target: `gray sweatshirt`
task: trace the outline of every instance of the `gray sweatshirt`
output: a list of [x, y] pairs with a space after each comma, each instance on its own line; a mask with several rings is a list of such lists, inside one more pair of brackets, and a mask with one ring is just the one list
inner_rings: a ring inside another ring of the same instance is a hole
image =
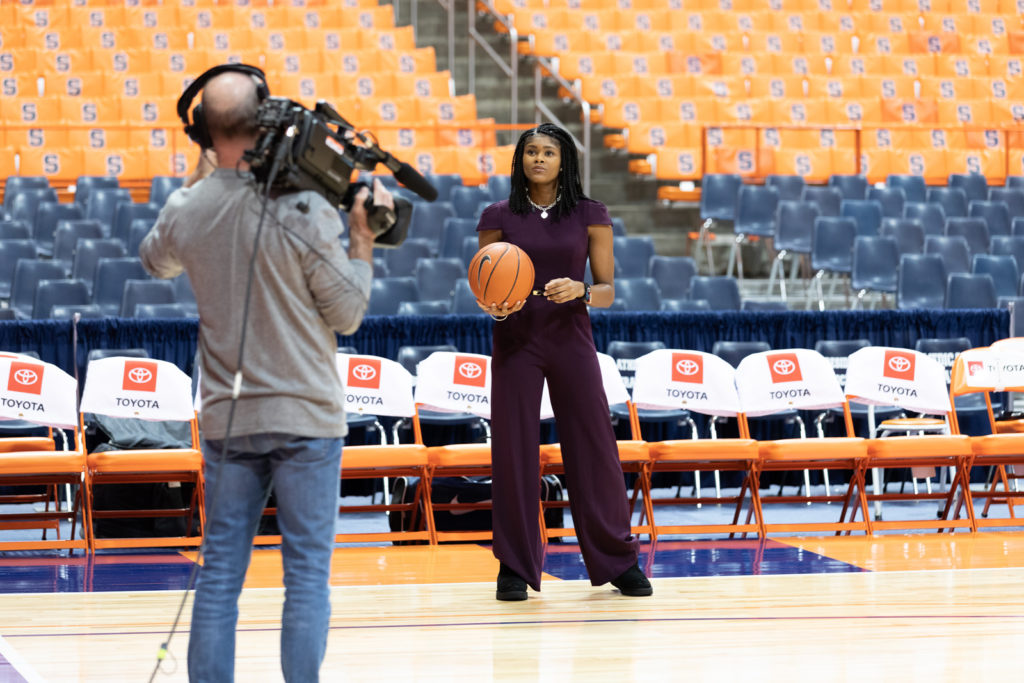
[[[320, 194], [300, 192], [269, 200], [256, 260], [243, 362], [243, 381], [232, 427], [232, 435], [277, 432], [315, 438], [346, 436], [343, 389], [335, 368], [336, 333], [351, 334], [358, 328], [368, 304], [372, 275], [370, 263], [348, 259], [340, 239], [343, 227], [337, 211]], [[263, 206], [250, 177], [229, 169], [219, 169], [204, 180], [171, 194], [155, 225], [139, 248], [144, 267], [157, 278], [172, 278], [186, 271], [196, 296], [200, 320], [198, 341], [202, 399], [200, 422], [205, 439], [224, 438], [238, 355], [249, 264]]]

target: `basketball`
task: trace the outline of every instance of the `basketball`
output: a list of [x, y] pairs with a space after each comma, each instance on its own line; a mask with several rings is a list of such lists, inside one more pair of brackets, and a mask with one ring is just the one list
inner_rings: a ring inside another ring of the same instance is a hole
[[468, 277], [470, 287], [477, 299], [489, 306], [493, 304], [500, 307], [506, 302], [511, 305], [520, 300], [526, 300], [533, 288], [535, 274], [532, 262], [525, 252], [515, 245], [505, 242], [495, 242], [482, 248], [475, 254], [468, 267]]

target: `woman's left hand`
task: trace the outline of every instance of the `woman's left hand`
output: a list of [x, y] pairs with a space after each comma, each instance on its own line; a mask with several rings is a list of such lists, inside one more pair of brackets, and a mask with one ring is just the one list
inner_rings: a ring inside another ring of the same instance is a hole
[[582, 282], [573, 280], [568, 278], [558, 278], [550, 281], [544, 286], [543, 294], [548, 300], [557, 303], [564, 303], [578, 299], [584, 295], [585, 286]]

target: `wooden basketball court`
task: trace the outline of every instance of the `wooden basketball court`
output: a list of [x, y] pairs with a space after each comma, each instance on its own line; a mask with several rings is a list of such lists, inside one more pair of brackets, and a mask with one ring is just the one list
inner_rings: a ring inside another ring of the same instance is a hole
[[[1024, 533], [997, 533], [730, 541], [661, 542], [643, 548], [642, 561], [656, 586], [653, 598], [626, 598], [610, 587], [592, 587], [584, 579], [576, 545], [549, 545], [543, 591], [521, 604], [494, 601], [496, 563], [487, 547], [473, 545], [338, 548], [335, 556], [332, 624], [322, 681], [495, 680], [619, 681], [642, 680], [736, 680], [746, 674], [762, 680], [964, 680], [991, 674], [1013, 680], [1020, 674], [1015, 654], [1024, 648], [1024, 612], [1018, 597], [1024, 590]], [[0, 602], [0, 681], [147, 681], [178, 607], [192, 562], [187, 555], [177, 553], [66, 558], [4, 558], [0, 563], [6, 594]], [[237, 681], [280, 681], [278, 650], [281, 601], [280, 560], [277, 550], [256, 550], [241, 604], [237, 665]], [[185, 681], [190, 602], [155, 681]]]

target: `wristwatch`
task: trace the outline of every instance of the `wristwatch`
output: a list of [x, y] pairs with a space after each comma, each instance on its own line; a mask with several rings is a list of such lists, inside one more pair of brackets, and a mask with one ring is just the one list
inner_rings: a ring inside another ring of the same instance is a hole
[[584, 294], [580, 297], [588, 306], [591, 302], [591, 285], [585, 282], [584, 283]]

